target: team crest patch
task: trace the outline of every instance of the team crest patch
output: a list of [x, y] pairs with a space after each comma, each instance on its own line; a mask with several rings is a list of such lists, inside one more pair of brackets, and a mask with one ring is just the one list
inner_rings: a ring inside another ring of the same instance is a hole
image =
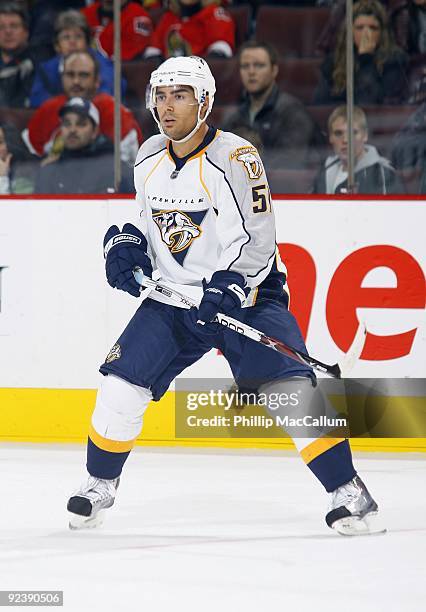
[[144, 36], [150, 36], [152, 32], [151, 22], [149, 18], [142, 16], [136, 16], [133, 21], [133, 25], [135, 33]]
[[167, 246], [172, 254], [179, 253], [188, 249], [192, 242], [201, 235], [202, 231], [198, 224], [193, 222], [189, 215], [177, 210], [170, 211], [160, 211], [152, 215], [153, 219], [160, 231], [162, 240]]
[[166, 47], [168, 51], [168, 55], [173, 57], [176, 56], [191, 56], [192, 52], [191, 46], [189, 44], [180, 34], [180, 27], [177, 23], [176, 26], [172, 27], [167, 35], [166, 43]]
[[121, 356], [121, 348], [119, 344], [117, 342], [112, 348], [108, 354], [105, 360], [105, 363], [110, 363], [115, 360], [119, 359]]
[[263, 173], [263, 167], [261, 162], [256, 148], [252, 146], [248, 146], [244, 147], [240, 147], [231, 154], [230, 159], [235, 159], [241, 163], [242, 163], [248, 175], [249, 179], [254, 180], [259, 178]]

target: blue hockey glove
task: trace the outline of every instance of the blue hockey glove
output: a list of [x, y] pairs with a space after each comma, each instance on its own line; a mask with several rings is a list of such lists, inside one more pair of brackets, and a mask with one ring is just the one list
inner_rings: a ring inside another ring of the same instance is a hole
[[244, 289], [245, 283], [244, 277], [239, 272], [223, 271], [217, 271], [213, 274], [209, 283], [204, 286], [204, 293], [198, 309], [197, 319], [205, 323], [209, 323], [214, 319], [218, 312], [225, 314], [230, 314], [237, 309], [241, 308], [246, 296]]
[[110, 286], [127, 292], [136, 297], [140, 296], [140, 287], [134, 278], [133, 273], [134, 266], [139, 266], [143, 271], [144, 275], [151, 277], [152, 273], [152, 265], [149, 257], [147, 254], [147, 242], [145, 237], [139, 229], [130, 223], [126, 223], [121, 232], [116, 225], [111, 226], [108, 230], [104, 238], [104, 254], [106, 261], [106, 274], [108, 282]]

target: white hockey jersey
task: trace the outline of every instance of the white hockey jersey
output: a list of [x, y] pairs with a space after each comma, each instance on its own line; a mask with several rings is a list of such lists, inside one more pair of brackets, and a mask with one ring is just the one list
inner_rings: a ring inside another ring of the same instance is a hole
[[[268, 275], [276, 257], [275, 224], [269, 187], [263, 166], [257, 151], [249, 142], [231, 133], [221, 131], [211, 127], [201, 145], [186, 158], [176, 158], [171, 141], [161, 135], [154, 135], [141, 146], [135, 164], [134, 176], [137, 201], [141, 208], [141, 229], [147, 238], [154, 269], [158, 269], [162, 282], [179, 290], [198, 300], [202, 298], [202, 278], [208, 281], [216, 270], [232, 270], [243, 275], [251, 291], [246, 303], [251, 306], [257, 288]], [[162, 302], [168, 299], [157, 296]]]

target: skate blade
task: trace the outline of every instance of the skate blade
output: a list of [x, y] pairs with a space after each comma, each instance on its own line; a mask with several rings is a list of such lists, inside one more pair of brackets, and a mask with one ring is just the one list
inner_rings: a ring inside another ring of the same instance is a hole
[[69, 522], [69, 530], [76, 530], [93, 529], [99, 527], [103, 524], [104, 520], [105, 510], [99, 510], [95, 516], [91, 517], [87, 517], [79, 515], [73, 513], [69, 513], [70, 517]]
[[349, 536], [372, 535], [384, 534], [387, 530], [381, 525], [376, 512], [372, 512], [361, 518], [355, 516], [345, 517], [334, 522], [332, 526], [340, 535]]

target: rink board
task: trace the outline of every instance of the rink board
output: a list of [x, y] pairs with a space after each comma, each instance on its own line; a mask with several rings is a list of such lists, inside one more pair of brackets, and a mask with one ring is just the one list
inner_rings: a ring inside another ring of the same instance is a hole
[[[85, 442], [97, 391], [89, 390], [19, 389], [0, 389], [0, 403], [2, 410], [0, 441], [35, 442], [67, 442], [76, 443]], [[174, 392], [169, 390], [159, 403], [151, 403], [145, 414], [143, 430], [137, 441], [137, 445], [179, 446], [275, 449], [291, 449], [295, 447], [290, 439], [256, 438], [175, 438], [175, 409]], [[351, 439], [351, 446], [357, 450], [402, 452], [426, 452], [426, 438], [378, 438]], [[394, 398], [409, 405], [411, 397]], [[11, 406], [13, 410], [2, 411], [4, 406]]]
[[[85, 438], [99, 380], [97, 368], [138, 305], [132, 297], [110, 289], [105, 282], [101, 244], [105, 229], [113, 223], [137, 222], [138, 210], [131, 200], [107, 200], [1, 199], [0, 204], [0, 440], [82, 442]], [[369, 332], [364, 353], [354, 369], [353, 376], [385, 378], [424, 377], [426, 359], [424, 261], [424, 228], [426, 224], [426, 202], [419, 200], [390, 201], [306, 200], [275, 201], [278, 245], [288, 268], [292, 310], [299, 322], [311, 354], [329, 363], [339, 360], [353, 338], [358, 319], [365, 320]], [[286, 447], [292, 445], [288, 440], [243, 439], [174, 439], [173, 388], [160, 403], [151, 405], [146, 413], [141, 444], [211, 446]], [[229, 369], [223, 357], [212, 351], [184, 374], [193, 378], [229, 377]], [[425, 439], [387, 440], [354, 440], [354, 447], [383, 450], [426, 450]]]

